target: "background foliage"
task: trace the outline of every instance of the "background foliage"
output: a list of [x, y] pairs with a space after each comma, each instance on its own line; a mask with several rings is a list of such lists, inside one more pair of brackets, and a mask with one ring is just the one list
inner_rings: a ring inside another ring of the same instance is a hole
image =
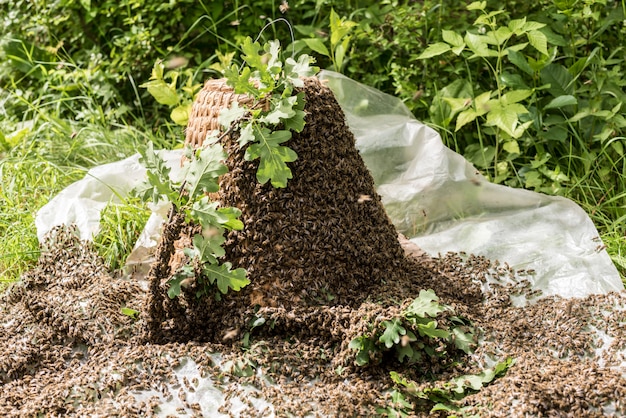
[[[158, 147], [176, 148], [183, 141], [182, 126], [171, 119], [185, 123], [179, 111], [190, 103], [204, 79], [218, 76], [223, 69], [240, 62], [238, 47], [246, 36], [255, 37], [267, 23], [282, 16], [293, 24], [296, 42], [291, 45], [287, 24], [273, 24], [260, 35], [264, 40], [279, 38], [286, 49], [315, 55], [319, 66], [341, 71], [350, 77], [400, 97], [420, 120], [436, 128], [448, 146], [465, 156], [492, 181], [572, 198], [591, 215], [616, 265], [626, 267], [622, 251], [626, 251], [623, 223], [626, 218], [625, 137], [626, 3], [618, 0], [508, 0], [477, 2], [468, 9], [468, 2], [453, 0], [401, 0], [368, 1], [304, 0], [212, 1], [172, 0], [166, 1], [0, 0], [0, 223], [0, 277], [12, 281], [38, 257], [33, 221], [35, 211], [67, 184], [81, 177], [89, 167], [130, 155], [151, 141]], [[161, 59], [161, 78], [175, 93], [167, 107], [157, 102], [141, 84], [147, 83]], [[518, 24], [522, 18], [528, 25], [522, 30]]]

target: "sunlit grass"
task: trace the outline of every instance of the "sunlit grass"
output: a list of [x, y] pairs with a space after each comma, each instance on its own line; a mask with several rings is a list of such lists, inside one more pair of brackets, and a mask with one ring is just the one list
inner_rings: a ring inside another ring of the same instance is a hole
[[[172, 139], [156, 138], [149, 130], [121, 125], [116, 126], [104, 125], [101, 121], [81, 122], [61, 120], [43, 111], [37, 111], [34, 119], [24, 123], [10, 124], [6, 123], [1, 126], [5, 139], [0, 148], [0, 285], [17, 280], [24, 271], [32, 267], [39, 255], [37, 235], [34, 221], [38, 210], [69, 184], [82, 178], [88, 169], [97, 165], [119, 160], [133, 154], [150, 139], [161, 144]], [[16, 131], [21, 131], [18, 138], [12, 134]]]

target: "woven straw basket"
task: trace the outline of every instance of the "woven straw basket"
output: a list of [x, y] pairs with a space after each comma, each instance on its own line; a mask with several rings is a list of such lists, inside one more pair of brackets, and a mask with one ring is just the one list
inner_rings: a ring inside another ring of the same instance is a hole
[[218, 117], [221, 110], [228, 107], [235, 100], [241, 105], [245, 105], [249, 106], [253, 104], [254, 99], [248, 95], [242, 94], [235, 94], [233, 89], [226, 84], [226, 79], [211, 79], [206, 82], [203, 88], [199, 93], [193, 104], [191, 113], [186, 130], [186, 135], [185, 144], [193, 146], [195, 148], [200, 147], [204, 142], [208, 134], [217, 131], [224, 131], [218, 121]]

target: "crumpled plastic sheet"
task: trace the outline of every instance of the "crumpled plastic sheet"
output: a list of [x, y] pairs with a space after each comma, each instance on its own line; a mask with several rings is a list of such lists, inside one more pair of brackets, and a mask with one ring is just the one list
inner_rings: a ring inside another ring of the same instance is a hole
[[[417, 121], [400, 100], [334, 72], [324, 71], [319, 75], [333, 91], [346, 116], [347, 123], [356, 137], [356, 144], [375, 181], [388, 215], [399, 230], [426, 252], [435, 256], [449, 251], [470, 253], [507, 263], [514, 269], [535, 270], [533, 288], [542, 290], [544, 296], [583, 297], [590, 294], [618, 291], [624, 288], [617, 270], [602, 245], [596, 228], [583, 210], [570, 200], [490, 183], [463, 157], [447, 148], [436, 131]], [[111, 201], [117, 201], [145, 178], [145, 170], [138, 162], [139, 156], [135, 155], [124, 160], [91, 169], [83, 179], [67, 187], [37, 213], [36, 224], [39, 239], [55, 225], [76, 223], [81, 233], [81, 238], [90, 239], [98, 230], [101, 210]], [[160, 222], [167, 209], [162, 206], [155, 211], [136, 247], [156, 246]], [[161, 152], [174, 176], [180, 176], [181, 150]], [[131, 257], [131, 262], [142, 263], [141, 259]]]
[[463, 251], [507, 263], [514, 269], [531, 269], [535, 271], [533, 288], [542, 290], [544, 296], [583, 297], [587, 295], [625, 289], [618, 272], [603, 246], [593, 222], [580, 207], [568, 199], [490, 183], [465, 159], [445, 146], [437, 132], [416, 120], [401, 100], [358, 83], [338, 73], [323, 71], [320, 76], [333, 91], [346, 116], [348, 125], [357, 138], [357, 147], [374, 178], [387, 213], [398, 229], [426, 252], [432, 255]]

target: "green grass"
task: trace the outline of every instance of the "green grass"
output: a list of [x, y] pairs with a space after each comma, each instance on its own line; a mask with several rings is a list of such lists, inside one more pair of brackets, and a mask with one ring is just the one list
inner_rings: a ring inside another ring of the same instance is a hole
[[[118, 160], [133, 154], [150, 140], [165, 146], [172, 146], [165, 142], [177, 140], [152, 134], [150, 128], [139, 128], [121, 125], [106, 124], [99, 120], [81, 122], [62, 120], [40, 107], [34, 114], [34, 118], [28, 121], [29, 128], [19, 129], [24, 123], [3, 123], [0, 128], [4, 134], [4, 140], [0, 145], [0, 285], [13, 282], [37, 260], [39, 253], [34, 221], [37, 211], [59, 192], [74, 181], [81, 179], [90, 167]], [[115, 232], [109, 229], [104, 233], [115, 236]], [[22, 131], [16, 135], [10, 132]], [[129, 224], [119, 223], [130, 228]]]

